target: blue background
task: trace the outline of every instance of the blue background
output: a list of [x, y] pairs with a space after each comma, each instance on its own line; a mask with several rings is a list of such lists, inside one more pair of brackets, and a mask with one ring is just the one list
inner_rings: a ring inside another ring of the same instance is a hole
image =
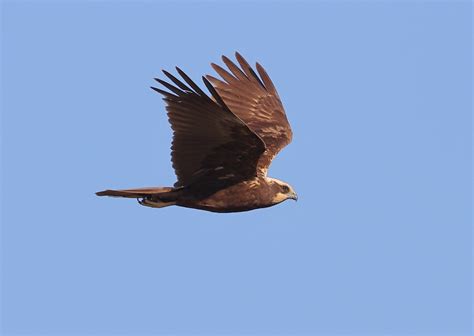
[[[293, 334], [332, 335], [339, 333], [368, 335], [469, 334], [471, 326], [471, 126], [471, 3], [467, 1], [425, 2], [228, 2], [46, 2], [8, 1], [2, 4], [2, 331], [5, 335], [18, 333], [75, 335], [88, 334]], [[277, 157], [269, 174], [293, 184], [301, 200], [258, 211], [223, 215], [172, 207], [160, 210], [141, 207], [135, 201], [95, 197], [95, 190], [172, 184], [175, 178], [168, 158], [171, 133], [160, 97], [148, 88], [161, 70], [179, 65], [194, 79], [213, 71], [208, 64], [224, 54], [231, 56], [238, 49], [250, 62], [261, 61], [277, 85], [295, 134], [294, 142]]]

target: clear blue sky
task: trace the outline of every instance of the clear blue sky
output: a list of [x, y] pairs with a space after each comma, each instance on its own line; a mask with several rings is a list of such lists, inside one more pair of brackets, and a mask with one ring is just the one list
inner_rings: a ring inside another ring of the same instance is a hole
[[[468, 335], [471, 327], [472, 236], [471, 231], [471, 56], [471, 5], [469, 1], [357, 2], [222, 2], [3, 1], [2, 10], [2, 329], [5, 336], [17, 333], [71, 335], [231, 334], [378, 335]], [[174, 207], [159, 210], [142, 207], [132, 200], [98, 198], [93, 193], [104, 188], [122, 188], [172, 184], [175, 180], [169, 158], [171, 133], [160, 97], [148, 88], [161, 70], [181, 66], [194, 79], [212, 71], [208, 63], [239, 50], [250, 62], [260, 61], [267, 69], [278, 88], [294, 130], [294, 142], [276, 158], [269, 174], [292, 184], [299, 194], [299, 201], [247, 213], [221, 215]]]

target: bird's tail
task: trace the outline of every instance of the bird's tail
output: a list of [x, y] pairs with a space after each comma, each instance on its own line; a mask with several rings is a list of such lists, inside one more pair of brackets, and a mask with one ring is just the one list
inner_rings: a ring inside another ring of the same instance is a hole
[[138, 199], [140, 204], [146, 206], [159, 208], [168, 206], [176, 204], [176, 200], [178, 195], [178, 190], [172, 187], [151, 187], [147, 188], [143, 188], [120, 190], [107, 190], [101, 191], [96, 193], [97, 196], [108, 196], [117, 197], [134, 198]]
[[101, 191], [96, 193], [97, 196], [108, 196], [117, 197], [136, 198], [145, 197], [154, 195], [162, 193], [166, 193], [171, 191], [175, 188], [169, 187], [149, 187], [147, 188], [128, 189], [124, 190], [107, 190]]

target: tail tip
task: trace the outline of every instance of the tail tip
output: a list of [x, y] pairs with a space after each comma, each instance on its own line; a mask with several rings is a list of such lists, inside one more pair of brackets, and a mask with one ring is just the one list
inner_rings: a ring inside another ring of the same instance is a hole
[[109, 192], [109, 190], [103, 190], [105, 191], [100, 191], [95, 193], [96, 196], [107, 196]]

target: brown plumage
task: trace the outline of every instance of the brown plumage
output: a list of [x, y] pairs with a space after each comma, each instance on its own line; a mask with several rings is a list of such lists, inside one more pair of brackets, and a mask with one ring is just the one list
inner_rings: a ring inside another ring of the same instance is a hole
[[260, 64], [256, 64], [257, 74], [240, 54], [235, 54], [240, 67], [224, 56], [222, 58], [230, 72], [215, 64], [211, 65], [223, 80], [208, 76], [201, 78], [211, 94], [211, 98], [203, 91], [180, 69], [176, 68], [183, 81], [164, 70], [162, 71], [172, 84], [160, 79], [155, 79], [169, 91], [151, 87], [164, 96], [168, 117], [173, 130], [172, 153], [172, 164], [178, 179], [173, 187], [165, 187], [119, 190], [107, 190], [97, 193], [98, 196], [108, 196], [137, 198], [142, 205], [158, 208], [173, 205], [218, 212], [229, 212], [244, 211], [271, 206], [288, 199], [298, 199], [291, 185], [267, 176], [268, 168], [275, 155], [292, 140], [292, 132], [276, 89], [266, 72]]

